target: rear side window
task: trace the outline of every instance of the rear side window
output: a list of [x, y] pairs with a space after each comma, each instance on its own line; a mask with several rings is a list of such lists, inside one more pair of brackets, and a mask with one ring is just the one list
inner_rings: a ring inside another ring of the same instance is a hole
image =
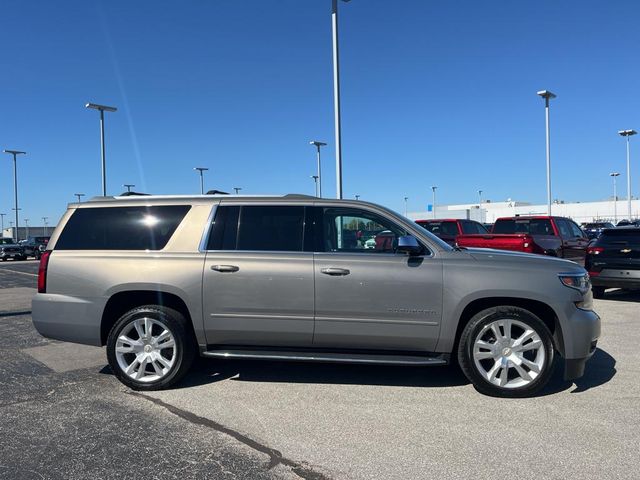
[[187, 205], [175, 206], [127, 207], [92, 208], [81, 208], [76, 210], [69, 219], [55, 246], [56, 250], [159, 250], [163, 249], [191, 207]]
[[484, 226], [479, 223], [472, 221], [461, 221], [462, 230], [464, 234], [488, 234], [487, 230]]
[[504, 234], [527, 233], [534, 235], [555, 235], [553, 228], [549, 219], [506, 219], [504, 220], [498, 220], [494, 225], [492, 233], [497, 234]]
[[303, 251], [305, 208], [304, 206], [220, 206], [218, 210], [212, 228], [207, 246], [207, 250], [238, 250], [261, 251]]

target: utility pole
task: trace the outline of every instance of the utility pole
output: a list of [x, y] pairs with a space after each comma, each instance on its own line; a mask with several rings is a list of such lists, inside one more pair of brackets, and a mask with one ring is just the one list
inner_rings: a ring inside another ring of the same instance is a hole
[[14, 150], [4, 150], [4, 152], [13, 156], [14, 185], [14, 206], [15, 214], [16, 236], [16, 244], [19, 240], [19, 218], [18, 195], [17, 172], [17, 163], [16, 159], [17, 155], [25, 155], [26, 152]]

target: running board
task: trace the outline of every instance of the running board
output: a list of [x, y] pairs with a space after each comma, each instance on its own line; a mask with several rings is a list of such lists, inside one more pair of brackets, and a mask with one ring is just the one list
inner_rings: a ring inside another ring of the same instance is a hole
[[433, 356], [378, 354], [342, 353], [322, 352], [300, 352], [253, 350], [226, 350], [221, 349], [201, 352], [201, 356], [212, 358], [239, 359], [256, 359], [286, 361], [301, 361], [335, 363], [370, 364], [384, 365], [435, 366], [447, 365], [449, 361], [443, 356]]

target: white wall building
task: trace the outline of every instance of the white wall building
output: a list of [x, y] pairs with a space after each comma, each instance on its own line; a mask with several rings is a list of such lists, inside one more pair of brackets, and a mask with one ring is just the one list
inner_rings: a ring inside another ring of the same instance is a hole
[[[508, 201], [504, 202], [489, 202], [483, 202], [480, 209], [478, 203], [436, 206], [436, 218], [462, 218], [476, 220], [481, 222], [492, 223], [498, 218], [519, 215], [547, 215], [547, 204], [533, 205], [527, 202]], [[571, 218], [576, 222], [609, 221], [628, 219], [627, 208], [627, 200], [618, 199], [616, 206], [617, 215], [614, 213], [614, 200], [594, 202], [558, 203], [552, 204], [552, 215], [564, 216]], [[408, 217], [415, 220], [420, 219], [429, 219], [434, 218], [433, 212], [421, 211], [423, 212], [409, 212]], [[634, 199], [631, 203], [632, 218], [636, 219], [640, 218], [640, 200]]]

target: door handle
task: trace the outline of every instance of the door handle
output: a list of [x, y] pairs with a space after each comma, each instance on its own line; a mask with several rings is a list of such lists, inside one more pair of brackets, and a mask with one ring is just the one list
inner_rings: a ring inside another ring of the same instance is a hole
[[239, 267], [234, 265], [213, 265], [212, 264], [211, 269], [220, 272], [235, 272], [239, 271]]
[[350, 270], [341, 268], [330, 267], [328, 268], [323, 268], [321, 269], [321, 273], [326, 274], [332, 276], [345, 276], [349, 274], [350, 274]]

